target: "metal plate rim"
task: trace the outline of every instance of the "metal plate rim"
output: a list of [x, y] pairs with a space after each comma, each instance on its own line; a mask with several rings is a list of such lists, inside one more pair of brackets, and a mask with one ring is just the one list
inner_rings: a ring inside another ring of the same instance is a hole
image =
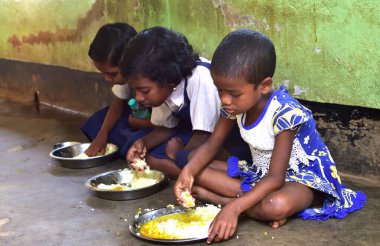
[[128, 190], [102, 190], [98, 189], [92, 185], [93, 181], [104, 176], [122, 171], [124, 169], [119, 169], [117, 170], [113, 170], [98, 174], [88, 179], [87, 180], [84, 185], [91, 191], [99, 198], [108, 200], [121, 201], [138, 199], [152, 195], [158, 192], [163, 189], [168, 182], [168, 179], [164, 173], [160, 171], [154, 170], [156, 172], [163, 178], [158, 182], [152, 185], [136, 189]]
[[66, 161], [64, 160], [77, 162], [80, 161], [91, 160], [96, 159], [100, 157], [104, 158], [110, 156], [117, 154], [118, 148], [115, 144], [109, 143], [108, 144], [112, 145], [114, 149], [114, 151], [110, 153], [104, 155], [98, 156], [94, 156], [86, 158], [81, 158], [77, 159], [65, 157], [61, 157], [54, 155], [54, 152], [58, 151], [62, 151], [64, 149], [74, 147], [72, 146], [91, 144], [89, 143], [79, 143], [81, 144], [77, 144], [69, 146], [58, 148], [53, 150], [49, 152], [49, 156], [53, 159], [60, 160]]
[[93, 176], [86, 180], [85, 185], [88, 188], [93, 191], [110, 192], [116, 192], [114, 193], [129, 191], [134, 191], [143, 190], [158, 185], [163, 182], [167, 179], [165, 174], [162, 172], [155, 170], [152, 171], [160, 172], [163, 176], [162, 180], [159, 181], [159, 182], [152, 185], [136, 189], [130, 190], [101, 190], [96, 188], [91, 185], [91, 181], [97, 178], [108, 175], [112, 173], [116, 173], [121, 171], [124, 169], [119, 169], [117, 170], [113, 170], [98, 174], [94, 176]]

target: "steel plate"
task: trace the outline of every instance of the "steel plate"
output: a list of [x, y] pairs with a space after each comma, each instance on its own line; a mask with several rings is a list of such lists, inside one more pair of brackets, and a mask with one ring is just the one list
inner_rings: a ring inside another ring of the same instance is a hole
[[129, 200], [142, 198], [151, 195], [160, 191], [167, 183], [167, 179], [164, 173], [159, 171], [153, 170], [150, 171], [151, 178], [157, 179], [157, 183], [150, 186], [145, 187], [137, 189], [125, 190], [101, 190], [96, 187], [101, 183], [108, 185], [112, 184], [116, 184], [120, 182], [121, 178], [120, 173], [123, 170], [117, 170], [115, 171], [110, 171], [96, 175], [90, 178], [85, 182], [85, 186], [95, 193], [99, 198], [110, 200]]
[[207, 239], [207, 237], [201, 237], [181, 239], [162, 239], [147, 237], [140, 234], [140, 226], [149, 221], [165, 215], [180, 213], [184, 213], [188, 212], [188, 209], [178, 206], [177, 207], [171, 208], [163, 208], [151, 211], [148, 212], [139, 216], [138, 218], [134, 219], [133, 223], [129, 225], [129, 230], [131, 234], [132, 234], [136, 237], [141, 239], [153, 242], [167, 244], [183, 244], [192, 242], [203, 241]]
[[84, 143], [80, 144], [71, 145], [66, 147], [60, 147], [53, 150], [49, 153], [50, 157], [57, 161], [64, 167], [75, 169], [79, 169], [95, 167], [104, 165], [112, 161], [117, 155], [118, 148], [116, 145], [108, 143], [113, 151], [110, 153], [103, 155], [90, 157], [83, 159], [75, 159], [74, 157], [84, 152], [90, 145], [90, 143]]

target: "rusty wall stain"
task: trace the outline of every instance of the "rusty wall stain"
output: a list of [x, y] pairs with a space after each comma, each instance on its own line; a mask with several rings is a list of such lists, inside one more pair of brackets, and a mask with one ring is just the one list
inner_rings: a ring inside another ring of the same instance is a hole
[[59, 42], [80, 42], [82, 39], [82, 33], [84, 32], [91, 22], [100, 18], [104, 15], [104, 4], [102, 0], [96, 0], [89, 11], [86, 13], [85, 17], [78, 19], [75, 29], [63, 28], [57, 28], [55, 32], [47, 31], [40, 31], [37, 33], [31, 33], [25, 36], [19, 37], [15, 34], [8, 38], [7, 42], [11, 44], [13, 48], [19, 49], [23, 44], [38, 45], [42, 44], [46, 45]]

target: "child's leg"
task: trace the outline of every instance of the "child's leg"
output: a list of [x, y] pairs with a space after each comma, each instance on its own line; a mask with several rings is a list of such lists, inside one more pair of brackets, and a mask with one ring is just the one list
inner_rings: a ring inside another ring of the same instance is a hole
[[[176, 179], [179, 175], [182, 169], [178, 166], [176, 164], [173, 160], [164, 158], [158, 158], [151, 156], [153, 155], [148, 155], [146, 159], [148, 165], [152, 167], [153, 169], [158, 170], [163, 172], [171, 178], [172, 178]], [[226, 163], [221, 161], [215, 161], [209, 166], [214, 170], [218, 169], [221, 173], [222, 175], [226, 177], [225, 173], [227, 169]], [[207, 172], [205, 175], [214, 175]], [[203, 174], [202, 177], [204, 176]]]
[[220, 170], [224, 172], [224, 174], [227, 170], [227, 163], [224, 161], [214, 161], [210, 163], [208, 167], [211, 168], [218, 170]]
[[195, 201], [201, 201], [206, 203], [210, 203], [216, 205], [221, 205], [223, 206], [234, 199], [236, 198], [224, 197], [219, 195], [204, 188], [203, 188], [200, 186], [194, 185], [191, 192], [192, 196], [197, 200]]
[[242, 195], [242, 191], [240, 186], [241, 182], [240, 180], [235, 178], [231, 178], [226, 175], [225, 168], [223, 162], [219, 161], [213, 161], [208, 167], [202, 170], [195, 178], [195, 184], [204, 188], [220, 196], [230, 198], [234, 198]]
[[[271, 221], [272, 227], [276, 228], [285, 223], [287, 218], [302, 210], [306, 209], [312, 205], [315, 197], [315, 192], [310, 188], [302, 184], [291, 182], [285, 182], [284, 186], [279, 190], [271, 193], [264, 197], [262, 201], [244, 212], [249, 216], [260, 220]], [[201, 187], [195, 187], [192, 191], [196, 199], [215, 204], [225, 205], [226, 204], [237, 197], [243, 195], [240, 186], [240, 180], [228, 177], [224, 172], [210, 168], [206, 168], [197, 176], [195, 182]]]
[[279, 190], [267, 195], [261, 202], [249, 209], [244, 212], [249, 216], [260, 220], [267, 221], [271, 221], [272, 228], [276, 228], [280, 226], [285, 223], [287, 218], [302, 210], [306, 209], [312, 205], [314, 198], [314, 191], [310, 188], [302, 184], [297, 183], [293, 182], [286, 182], [283, 187]]
[[173, 137], [167, 142], [166, 147], [166, 155], [172, 159], [175, 159], [176, 157], [176, 153], [184, 147], [184, 146], [180, 138], [178, 137]]
[[156, 158], [150, 155], [148, 155], [146, 159], [148, 165], [152, 167], [153, 169], [158, 170], [163, 172], [170, 178], [176, 179], [179, 175], [181, 171], [181, 170], [175, 163], [175, 162], [169, 159], [162, 159]]

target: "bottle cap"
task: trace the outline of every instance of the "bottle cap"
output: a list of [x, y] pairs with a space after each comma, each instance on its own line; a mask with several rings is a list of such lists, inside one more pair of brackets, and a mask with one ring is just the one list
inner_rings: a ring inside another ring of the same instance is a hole
[[128, 102], [128, 105], [132, 108], [136, 108], [138, 104], [138, 103], [135, 98], [131, 98]]

